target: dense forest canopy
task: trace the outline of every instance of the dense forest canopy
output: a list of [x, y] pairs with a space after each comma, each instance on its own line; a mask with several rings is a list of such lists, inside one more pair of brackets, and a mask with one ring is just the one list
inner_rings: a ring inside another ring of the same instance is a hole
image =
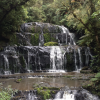
[[80, 31], [84, 31], [83, 35], [78, 42], [78, 44], [83, 46], [85, 45], [90, 47], [96, 54], [100, 55], [100, 0], [1, 0], [0, 3], [0, 41], [6, 41], [6, 42], [10, 41], [10, 38], [12, 34], [14, 34], [15, 31], [19, 31], [20, 30], [20, 26], [22, 23], [29, 22], [43, 22], [56, 24], [60, 25], [64, 25], [72, 29], [76, 30], [76, 33], [80, 33]]

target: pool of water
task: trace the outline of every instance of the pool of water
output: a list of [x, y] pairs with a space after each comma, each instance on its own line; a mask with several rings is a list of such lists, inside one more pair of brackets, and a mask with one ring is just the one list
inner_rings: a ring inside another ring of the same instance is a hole
[[41, 77], [30, 77], [26, 78], [22, 79], [23, 80], [19, 83], [15, 83], [17, 82], [15, 80], [17, 79], [0, 79], [0, 82], [2, 82], [4, 86], [5, 87], [9, 85], [11, 85], [11, 87], [19, 90], [32, 90], [34, 85], [38, 85], [50, 87], [58, 87], [59, 88], [67, 86], [71, 88], [77, 88], [82, 86], [83, 81], [81, 80], [73, 80], [63, 77], [58, 77], [54, 78], [53, 76], [53, 78]]
[[[66, 73], [63, 74], [59, 73], [28, 73], [24, 74], [18, 74], [12, 75], [18, 77], [23, 77], [21, 81], [22, 82], [17, 83], [16, 80], [16, 78], [11, 78], [13, 79], [9, 78], [6, 79], [2, 78], [4, 79], [0, 79], [0, 82], [2, 82], [4, 87], [9, 86], [7, 85], [11, 85], [12, 88], [20, 90], [33, 90], [33, 86], [36, 85], [38, 85], [50, 87], [57, 87], [59, 88], [67, 86], [70, 88], [77, 88], [82, 86], [83, 82], [83, 80], [72, 80], [69, 78], [65, 77], [61, 77], [61, 76], [72, 75], [76, 75], [76, 73], [68, 73], [70, 74]], [[57, 77], [45, 77], [45, 75], [48, 76], [59, 76]]]

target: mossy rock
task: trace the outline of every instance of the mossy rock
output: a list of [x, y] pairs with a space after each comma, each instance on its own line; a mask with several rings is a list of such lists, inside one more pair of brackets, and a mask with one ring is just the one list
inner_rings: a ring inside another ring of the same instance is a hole
[[87, 73], [92, 73], [92, 70], [81, 70], [80, 73], [89, 74]]
[[50, 99], [52, 96], [52, 95], [56, 95], [54, 94], [61, 89], [54, 87], [36, 87], [37, 93], [38, 97], [39, 96], [44, 100]]
[[38, 46], [39, 42], [39, 33], [33, 33], [32, 35], [31, 33], [31, 38], [30, 43], [34, 46]]
[[58, 46], [58, 43], [56, 42], [48, 42], [43, 45], [45, 46]]
[[17, 83], [19, 83], [23, 80], [21, 79], [16, 79], [15, 82]]

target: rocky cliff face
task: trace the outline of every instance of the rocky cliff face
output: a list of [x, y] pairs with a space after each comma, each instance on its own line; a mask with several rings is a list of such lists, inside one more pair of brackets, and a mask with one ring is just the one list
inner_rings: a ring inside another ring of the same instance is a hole
[[64, 26], [53, 25], [48, 23], [42, 23], [34, 22], [30, 22], [32, 23], [28, 23], [22, 24], [20, 30], [22, 30], [18, 33], [16, 33], [16, 45], [21, 45], [28, 46], [26, 45], [31, 46], [36, 46], [38, 45], [43, 46], [44, 44], [45, 43], [53, 41], [54, 42], [58, 42], [63, 45], [65, 45], [71, 43], [73, 45], [74, 34], [69, 32], [67, 28], [66, 27], [66, 30]]
[[[73, 71], [77, 71], [83, 67], [84, 66], [89, 66], [90, 60], [91, 58], [92, 60], [92, 56], [88, 47], [84, 47], [84, 48], [77, 46], [74, 39], [74, 34], [69, 32], [68, 29], [63, 26], [54, 25], [47, 23], [42, 23], [33, 22], [29, 23], [26, 23], [22, 25], [21, 26], [20, 32], [15, 35], [12, 40], [12, 43], [10, 43], [11, 46], [6, 46], [2, 52], [0, 52], [0, 74], [22, 73], [33, 71], [46, 71], [53, 70], [51, 71], [58, 70]], [[59, 46], [42, 46], [46, 43], [51, 41], [56, 42], [57, 42]]]

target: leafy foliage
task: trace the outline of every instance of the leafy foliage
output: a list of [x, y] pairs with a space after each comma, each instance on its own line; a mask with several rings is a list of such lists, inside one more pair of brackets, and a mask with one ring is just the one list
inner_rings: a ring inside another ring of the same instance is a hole
[[26, 15], [24, 6], [23, 5], [28, 1], [30, 0], [13, 0], [15, 1], [9, 0], [1, 0], [0, 3], [0, 39], [4, 41], [9, 41], [10, 35], [11, 34], [18, 30], [19, 30], [21, 24], [25, 19]]
[[91, 83], [89, 84], [84, 85], [83, 88], [87, 89], [88, 90], [92, 92], [90, 93], [92, 93], [99, 96], [100, 98], [100, 72], [96, 74], [95, 77], [90, 80]]
[[92, 68], [91, 66], [92, 73], [93, 72], [95, 73], [100, 72], [100, 65], [99, 67], [100, 63], [99, 55], [97, 55], [93, 56], [93, 59], [91, 60], [91, 64]]
[[9, 86], [6, 88], [3, 87], [2, 83], [0, 83], [0, 100], [11, 100], [12, 93], [13, 95], [16, 91], [17, 93], [17, 90], [14, 91], [11, 87], [12, 86]]
[[100, 73], [97, 73], [95, 76], [95, 77], [100, 79]]

